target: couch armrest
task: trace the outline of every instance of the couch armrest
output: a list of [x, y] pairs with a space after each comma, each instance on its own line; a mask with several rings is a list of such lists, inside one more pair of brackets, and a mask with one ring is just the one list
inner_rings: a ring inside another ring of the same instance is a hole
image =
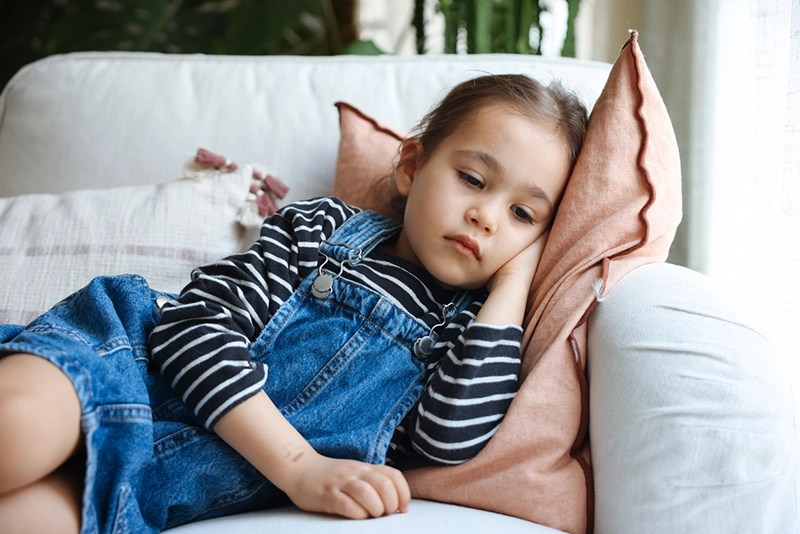
[[799, 532], [796, 487], [797, 442], [792, 398], [786, 368], [773, 345], [759, 333], [743, 309], [730, 294], [701, 274], [666, 263], [641, 266], [622, 279], [593, 313], [589, 323], [590, 432], [596, 493], [596, 524], [598, 533], [657, 532]]

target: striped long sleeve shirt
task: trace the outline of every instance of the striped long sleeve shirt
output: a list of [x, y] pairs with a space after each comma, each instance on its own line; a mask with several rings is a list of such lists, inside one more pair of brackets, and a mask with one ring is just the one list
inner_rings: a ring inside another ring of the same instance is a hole
[[[251, 358], [249, 348], [284, 301], [319, 264], [318, 245], [359, 210], [331, 197], [298, 202], [281, 209], [262, 224], [260, 238], [248, 251], [196, 269], [180, 296], [163, 307], [161, 320], [149, 337], [150, 359], [207, 428], [211, 429], [226, 412], [257, 393], [267, 381], [267, 368]], [[386, 463], [397, 464], [415, 452], [439, 463], [456, 465], [476, 456], [496, 431], [517, 390], [522, 330], [517, 324], [500, 327], [475, 323], [475, 318], [486, 297], [485, 293], [441, 328], [428, 362], [426, 384], [422, 397], [394, 433]], [[444, 308], [455, 294], [440, 287], [426, 271], [377, 247], [361, 261], [344, 269], [342, 276], [379, 292], [432, 327], [440, 323]]]

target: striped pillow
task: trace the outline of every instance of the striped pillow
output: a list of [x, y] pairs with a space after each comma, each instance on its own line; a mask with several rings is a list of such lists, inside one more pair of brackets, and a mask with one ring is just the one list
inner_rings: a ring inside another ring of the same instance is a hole
[[0, 199], [0, 261], [3, 279], [0, 285], [0, 323], [25, 324], [98, 275], [133, 273], [143, 275], [154, 289], [177, 293], [189, 280], [190, 272], [194, 267], [246, 248], [256, 236], [238, 222], [243, 209], [251, 207], [247, 202], [253, 174], [252, 165], [244, 165], [234, 171], [200, 170], [187, 169], [185, 178], [164, 184], [75, 191], [59, 194], [32, 194]]

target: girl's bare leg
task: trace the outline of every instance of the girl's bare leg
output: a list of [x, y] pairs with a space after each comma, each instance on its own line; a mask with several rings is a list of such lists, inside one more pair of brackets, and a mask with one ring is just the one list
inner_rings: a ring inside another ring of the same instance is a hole
[[[52, 518], [54, 524], [65, 526], [65, 517], [71, 517], [72, 525], [67, 531], [78, 532], [74, 525], [80, 525], [80, 506], [82, 489], [81, 476], [71, 476], [68, 470], [59, 469], [76, 452], [81, 442], [80, 420], [81, 410], [79, 401], [71, 381], [54, 365], [41, 357], [25, 354], [14, 354], [0, 359], [0, 522], [5, 530], [15, 523], [28, 532], [37, 532], [40, 528], [26, 528], [36, 525], [25, 521], [46, 521]], [[49, 522], [42, 531], [55, 532]], [[34, 508], [24, 505], [39, 500], [39, 505]]]
[[52, 534], [79, 534], [81, 524], [81, 499], [83, 470], [73, 470], [62, 468], [40, 480], [19, 489], [0, 495], [0, 522], [3, 534], [29, 534], [33, 533]]

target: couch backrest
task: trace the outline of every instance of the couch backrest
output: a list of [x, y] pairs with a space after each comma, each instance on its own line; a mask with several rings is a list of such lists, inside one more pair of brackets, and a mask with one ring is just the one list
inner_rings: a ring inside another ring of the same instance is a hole
[[605, 83], [611, 65], [570, 59], [512, 55], [431, 56], [243, 57], [138, 53], [90, 52], [49, 57], [23, 68], [8, 84], [0, 97], [0, 197], [39, 192], [59, 193], [67, 190], [166, 182], [181, 176], [183, 165], [200, 146], [242, 163], [259, 162], [293, 185], [288, 200], [331, 193], [339, 135], [338, 114], [333, 102], [344, 100], [384, 122], [409, 130], [454, 83], [484, 73], [520, 72], [545, 81], [557, 78], [573, 88], [590, 107]]

